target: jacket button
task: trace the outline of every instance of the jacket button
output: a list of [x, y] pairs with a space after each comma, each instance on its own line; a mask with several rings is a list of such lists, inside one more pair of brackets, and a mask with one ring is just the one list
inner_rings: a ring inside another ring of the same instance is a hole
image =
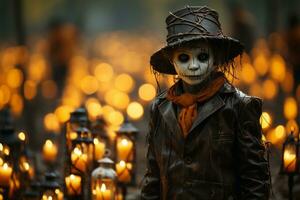
[[192, 161], [191, 157], [187, 157], [184, 159], [186, 164], [191, 164], [192, 162]]

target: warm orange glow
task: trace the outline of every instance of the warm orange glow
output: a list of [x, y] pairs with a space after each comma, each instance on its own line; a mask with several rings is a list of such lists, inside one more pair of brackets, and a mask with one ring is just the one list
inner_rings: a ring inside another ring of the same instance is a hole
[[286, 124], [286, 129], [287, 133], [289, 133], [293, 132], [295, 137], [296, 135], [297, 137], [297, 135], [299, 131], [299, 127], [298, 123], [294, 120], [289, 120]]
[[59, 122], [64, 123], [68, 120], [69, 120], [70, 116], [70, 114], [73, 110], [70, 106], [64, 105], [63, 105], [59, 107], [54, 111], [56, 112], [54, 112], [57, 117], [59, 121]]
[[138, 93], [139, 93], [139, 97], [144, 100], [146, 101], [150, 101], [154, 98], [156, 94], [156, 90], [155, 87], [151, 84], [144, 84], [140, 86]]
[[269, 66], [268, 60], [267, 59], [265, 55], [264, 54], [260, 54], [254, 58], [253, 64], [255, 69], [258, 74], [262, 76], [266, 74], [268, 70]]
[[44, 160], [50, 162], [54, 162], [56, 159], [58, 153], [58, 149], [57, 145], [52, 142], [51, 140], [47, 139], [44, 144], [43, 147], [43, 156]]
[[9, 87], [14, 88], [18, 88], [22, 84], [23, 78], [23, 74], [21, 70], [14, 68], [10, 70], [9, 70], [6, 76], [7, 83]]
[[134, 81], [130, 75], [126, 74], [122, 74], [118, 75], [115, 79], [114, 84], [116, 88], [117, 89], [123, 92], [127, 92], [125, 93], [131, 92], [134, 86]]
[[130, 169], [128, 169], [132, 167], [131, 163], [126, 163], [125, 161], [121, 160], [120, 162], [116, 164], [116, 171], [118, 176], [118, 180], [123, 183], [127, 183], [130, 182], [131, 178]]
[[0, 105], [4, 105], [8, 103], [9, 102], [11, 97], [11, 93], [9, 87], [7, 85], [4, 85], [0, 86]]
[[282, 90], [283, 88], [284, 92], [288, 93], [292, 92], [294, 85], [294, 80], [293, 73], [291, 71], [287, 71], [285, 77], [284, 81], [281, 82]]
[[16, 93], [12, 95], [10, 105], [11, 103], [11, 109], [14, 115], [19, 116], [21, 113], [23, 109], [23, 101], [22, 97], [18, 94], [16, 94]]
[[37, 90], [37, 86], [35, 82], [31, 80], [27, 80], [26, 82], [25, 80], [24, 87], [24, 95], [27, 100], [31, 100], [36, 96]]
[[114, 112], [110, 112], [107, 117], [106, 119], [107, 119], [110, 124], [114, 126], [118, 126], [122, 124], [124, 120], [124, 117], [122, 113], [118, 111], [112, 111]]
[[82, 93], [76, 87], [72, 86], [68, 85], [70, 86], [67, 86], [64, 92], [64, 94], [62, 100], [62, 104], [67, 105], [73, 107], [79, 107], [81, 103], [82, 99]]
[[261, 84], [257, 83], [253, 83], [253, 85], [252, 83], [249, 90], [249, 94], [253, 96], [262, 97], [263, 95], [262, 88]]
[[88, 164], [88, 157], [87, 153], [81, 151], [83, 150], [79, 149], [81, 148], [75, 147], [71, 154], [71, 159], [72, 163], [76, 168], [82, 172], [85, 172], [87, 168]]
[[113, 69], [111, 65], [107, 63], [102, 63], [100, 64], [99, 64], [95, 67], [94, 72], [95, 75], [97, 79], [101, 82], [107, 82], [111, 80], [113, 76], [114, 72], [113, 73]]
[[264, 98], [268, 99], [272, 99], [277, 95], [278, 89], [276, 84], [273, 80], [269, 79], [268, 79], [263, 82], [263, 92]]
[[129, 104], [127, 108], [127, 113], [129, 117], [135, 120], [139, 119], [143, 116], [144, 112], [144, 108], [143, 107], [140, 103], [136, 102], [133, 102]]
[[28, 78], [31, 80], [35, 80], [33, 81], [39, 82], [44, 78], [47, 70], [47, 65], [46, 61], [42, 55], [38, 54], [35, 54], [31, 56], [30, 62], [28, 68]]
[[69, 195], [80, 194], [81, 194], [81, 177], [73, 174], [70, 175], [66, 177], [65, 176], [65, 180], [67, 191], [67, 192]]
[[114, 108], [108, 105], [104, 105], [102, 108], [102, 112], [104, 117], [107, 117], [110, 113], [114, 111]]
[[285, 136], [285, 127], [282, 125], [278, 125], [275, 129], [275, 137], [279, 140], [283, 140]]
[[260, 123], [263, 129], [265, 129], [269, 128], [272, 123], [272, 119], [269, 113], [265, 112], [262, 112], [262, 114], [260, 118]]
[[293, 97], [289, 97], [285, 99], [284, 104], [284, 115], [287, 119], [291, 120], [289, 119], [295, 119], [297, 116], [298, 112], [298, 108], [296, 99]]
[[21, 141], [25, 141], [26, 137], [26, 136], [24, 132], [20, 132], [18, 133], [18, 137]]
[[288, 172], [294, 172], [296, 169], [296, 154], [295, 149], [289, 148], [291, 149], [285, 149], [283, 157], [284, 163], [284, 169]]
[[63, 192], [59, 189], [55, 189], [55, 193], [57, 196], [57, 200], [64, 200], [64, 196]]
[[86, 76], [81, 80], [80, 85], [82, 90], [85, 94], [89, 95], [95, 93], [98, 89], [98, 81], [95, 77], [91, 76]]
[[59, 132], [60, 128], [59, 120], [58, 119], [56, 115], [52, 113], [48, 113], [44, 118], [44, 125], [46, 129], [46, 130], [54, 132]]
[[6, 163], [5, 163], [1, 166], [0, 167], [0, 185], [3, 186], [9, 186], [9, 182], [11, 178], [12, 172], [13, 171], [12, 167], [11, 167]]
[[105, 143], [97, 138], [94, 138], [93, 143], [94, 141], [94, 150], [95, 148], [94, 160], [98, 160], [102, 158], [103, 158], [103, 156], [105, 152], [105, 147], [106, 147]]
[[130, 100], [128, 95], [126, 93], [119, 91], [115, 89], [111, 89], [113, 90], [109, 90], [105, 95], [105, 99], [106, 103], [115, 107], [119, 109], [126, 109], [126, 108], [128, 105]]
[[50, 98], [55, 98], [57, 94], [57, 87], [56, 83], [52, 80], [45, 80], [47, 81], [43, 81], [41, 86], [42, 88], [42, 94], [45, 98], [52, 99]]
[[248, 63], [244, 63], [246, 64], [243, 64], [241, 74], [241, 78], [245, 83], [250, 84], [254, 82], [256, 78], [256, 73], [252, 65]]
[[99, 102], [96, 98], [88, 98], [85, 103], [85, 106], [88, 112], [89, 116], [93, 119], [94, 119], [98, 116], [102, 114], [102, 108]]
[[280, 55], [274, 55], [271, 59], [271, 70], [270, 68], [271, 77], [276, 80], [280, 82], [281, 82], [285, 79], [286, 69], [285, 63], [283, 59]]

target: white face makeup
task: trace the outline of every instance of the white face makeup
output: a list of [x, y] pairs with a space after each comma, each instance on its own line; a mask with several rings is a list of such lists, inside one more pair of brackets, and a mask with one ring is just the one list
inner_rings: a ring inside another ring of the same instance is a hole
[[200, 83], [215, 69], [214, 63], [214, 59], [213, 55], [212, 50], [207, 44], [202, 44], [201, 46], [193, 48], [179, 48], [174, 51], [172, 59], [172, 62], [179, 77], [180, 78], [185, 82], [191, 85], [199, 84]]

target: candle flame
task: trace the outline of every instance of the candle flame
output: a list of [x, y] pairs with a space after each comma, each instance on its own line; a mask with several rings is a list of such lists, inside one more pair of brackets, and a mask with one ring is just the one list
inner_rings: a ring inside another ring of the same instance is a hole
[[121, 141], [122, 145], [127, 146], [128, 144], [128, 140], [126, 139], [122, 139]]
[[82, 151], [77, 147], [75, 148], [74, 148], [73, 152], [74, 150], [74, 152], [77, 156], [81, 156], [82, 155]]
[[25, 141], [26, 137], [25, 133], [24, 132], [20, 132], [18, 135], [18, 137], [21, 141]]
[[45, 145], [51, 148], [54, 144], [53, 143], [51, 140], [47, 139], [45, 143]]
[[3, 146], [1, 142], [0, 145], [0, 151], [3, 151]]
[[101, 193], [102, 192], [106, 191], [106, 186], [103, 182], [101, 186], [101, 187], [100, 191], [101, 189]]
[[294, 126], [291, 126], [291, 132], [294, 132], [295, 130]]
[[121, 167], [125, 167], [126, 165], [125, 161], [121, 160], [123, 161], [120, 161], [120, 165]]
[[7, 167], [9, 167], [7, 163], [5, 163], [3, 165], [3, 169], [5, 170], [9, 168]]
[[96, 138], [95, 137], [94, 142], [95, 145], [99, 144], [99, 142], [98, 138]]

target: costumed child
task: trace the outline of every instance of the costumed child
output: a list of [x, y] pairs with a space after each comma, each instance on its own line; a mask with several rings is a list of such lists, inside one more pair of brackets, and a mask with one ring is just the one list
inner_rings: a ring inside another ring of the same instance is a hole
[[150, 62], [154, 70], [159, 73], [171, 75], [177, 75], [179, 79], [172, 87], [158, 95], [152, 104], [151, 113], [150, 130], [148, 134], [147, 168], [141, 191], [141, 200], [154, 200], [159, 199], [170, 200], [264, 200], [269, 198], [269, 171], [268, 164], [265, 158], [265, 149], [262, 139], [262, 131], [259, 121], [262, 110], [262, 99], [246, 95], [233, 86], [226, 78], [224, 74], [234, 71], [234, 58], [243, 54], [243, 45], [237, 40], [223, 34], [217, 12], [207, 7], [192, 7], [188, 6], [169, 15], [166, 20], [168, 34], [167, 39], [167, 45], [152, 55]]

